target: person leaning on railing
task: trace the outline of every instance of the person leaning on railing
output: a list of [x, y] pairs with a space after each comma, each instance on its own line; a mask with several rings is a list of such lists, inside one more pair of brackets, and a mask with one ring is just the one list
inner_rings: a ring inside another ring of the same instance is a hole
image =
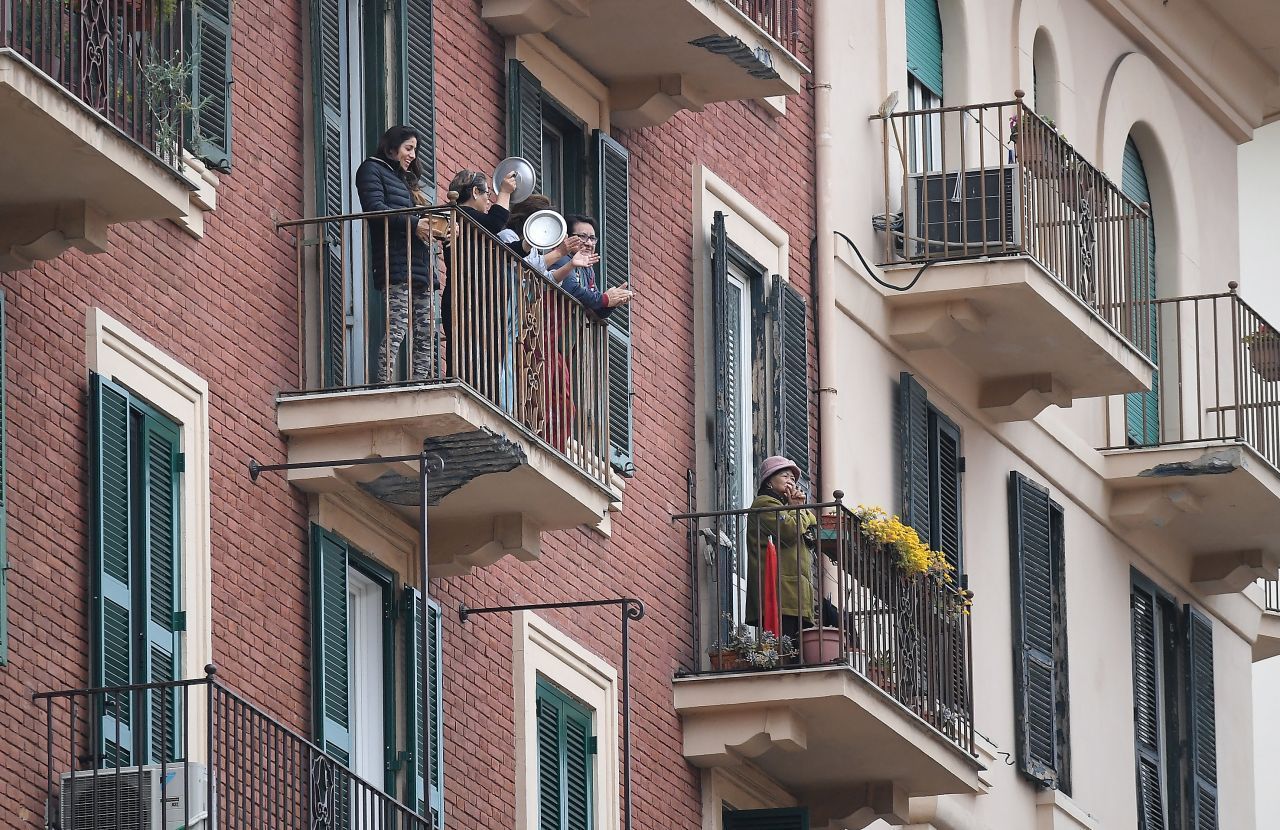
[[[411, 276], [413, 300], [413, 351], [411, 362], [413, 378], [425, 378], [439, 369], [439, 345], [433, 324], [439, 316], [439, 281], [432, 278], [429, 218], [407, 215], [368, 219], [371, 276], [374, 285], [387, 293], [389, 315], [378, 358], [378, 382], [393, 380], [393, 367], [401, 345], [408, 333], [410, 282]], [[364, 161], [356, 171], [356, 185], [362, 211], [374, 212], [426, 206], [430, 202], [422, 187], [422, 170], [416, 155], [419, 137], [413, 127], [393, 126], [384, 133], [375, 154]], [[433, 352], [436, 356], [436, 366], [429, 366]]]
[[794, 643], [801, 629], [813, 626], [813, 557], [811, 548], [817, 520], [812, 510], [789, 509], [806, 503], [808, 497], [798, 485], [799, 467], [783, 456], [771, 456], [762, 463], [759, 473], [760, 487], [751, 508], [778, 508], [746, 515], [748, 556], [747, 623], [760, 626], [765, 618], [761, 605], [764, 577], [764, 565], [769, 539], [773, 541], [777, 554], [778, 589], [777, 594], [781, 623], [781, 635], [791, 637]]

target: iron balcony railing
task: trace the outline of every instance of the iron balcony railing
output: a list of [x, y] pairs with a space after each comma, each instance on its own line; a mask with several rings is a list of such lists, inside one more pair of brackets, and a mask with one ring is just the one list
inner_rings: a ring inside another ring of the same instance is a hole
[[686, 523], [695, 598], [692, 625], [697, 673], [780, 671], [818, 665], [844, 665], [857, 672], [972, 755], [974, 746], [970, 608], [972, 594], [957, 587], [951, 576], [939, 572], [911, 573], [904, 567], [897, 548], [868, 537], [858, 516], [842, 505], [839, 492], [833, 502], [676, 515]]
[[1207, 441], [1240, 441], [1248, 444], [1272, 465], [1280, 469], [1280, 332], [1237, 295], [1234, 281], [1226, 293], [1154, 300], [1150, 305], [1149, 326], [1155, 335], [1153, 356], [1157, 365], [1151, 392], [1109, 397], [1107, 403], [1106, 449], [1133, 448]]
[[288, 830], [432, 830], [432, 816], [417, 813], [378, 786], [357, 776], [348, 765], [225, 687], [210, 668], [205, 679], [37, 693], [34, 700], [43, 709], [46, 725], [46, 827], [52, 830], [147, 830], [152, 827], [230, 830], [259, 830], [267, 827]]
[[730, 5], [738, 9], [794, 56], [799, 56], [799, 33], [800, 26], [798, 0], [729, 0]]
[[1151, 335], [1143, 309], [1148, 299], [1136, 274], [1147, 274], [1148, 206], [1137, 204], [1071, 146], [1053, 126], [1025, 105], [1020, 92], [1014, 101], [907, 111], [883, 116], [883, 212], [872, 221], [883, 243], [884, 263], [927, 263], [1016, 255], [1028, 255], [1144, 354]]
[[[462, 383], [597, 481], [608, 482], [609, 440], [607, 330], [599, 319], [560, 286], [529, 266], [504, 243], [454, 206], [301, 219], [280, 224], [295, 235], [300, 344], [299, 387], [308, 391], [406, 384]], [[387, 361], [385, 345], [397, 329], [404, 338]], [[426, 285], [453, 283], [433, 301]], [[421, 278], [399, 286], [393, 283], [408, 272]], [[410, 309], [417, 309], [417, 325], [410, 325]]]
[[1275, 613], [1280, 613], [1280, 580], [1270, 579], [1260, 580], [1264, 591], [1264, 610]]
[[183, 139], [183, 117], [190, 66], [183, 55], [183, 23], [186, 0], [0, 0], [0, 48], [11, 48], [148, 151], [175, 167], [180, 164]]

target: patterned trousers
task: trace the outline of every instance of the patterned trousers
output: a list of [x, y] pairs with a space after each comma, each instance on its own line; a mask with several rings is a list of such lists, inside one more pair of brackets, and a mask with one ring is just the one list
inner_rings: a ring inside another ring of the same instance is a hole
[[[443, 356], [440, 340], [440, 310], [441, 296], [439, 291], [430, 291], [422, 286], [413, 286], [413, 337], [411, 363], [412, 369], [410, 380], [437, 378], [443, 375]], [[386, 337], [379, 351], [378, 364], [378, 380], [385, 383], [396, 379], [395, 364], [409, 328], [409, 284], [389, 285], [388, 294], [389, 314]]]

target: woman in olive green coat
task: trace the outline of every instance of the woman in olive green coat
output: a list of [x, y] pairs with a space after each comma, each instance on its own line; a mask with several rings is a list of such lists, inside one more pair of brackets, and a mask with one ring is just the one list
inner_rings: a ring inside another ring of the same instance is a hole
[[[769, 538], [773, 539], [777, 553], [779, 582], [778, 595], [782, 634], [795, 639], [801, 628], [812, 626], [814, 621], [813, 556], [810, 546], [817, 520], [810, 510], [780, 510], [776, 511], [746, 514], [748, 558], [747, 615], [749, 624], [762, 625], [760, 599], [764, 577], [763, 564]], [[760, 471], [760, 488], [751, 508], [782, 508], [806, 503], [808, 497], [798, 485], [799, 469], [792, 461], [780, 456], [771, 456], [762, 463]]]

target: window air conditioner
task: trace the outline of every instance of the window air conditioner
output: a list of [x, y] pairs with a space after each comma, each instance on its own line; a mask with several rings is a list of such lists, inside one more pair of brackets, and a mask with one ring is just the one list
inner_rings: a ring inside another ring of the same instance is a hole
[[204, 764], [176, 762], [165, 765], [162, 781], [161, 766], [125, 767], [63, 773], [60, 777], [60, 827], [64, 830], [194, 830], [208, 826], [208, 772]]
[[1021, 249], [1020, 171], [1017, 164], [997, 167], [960, 171], [911, 174], [908, 178], [907, 199], [904, 208], [904, 255], [909, 259], [960, 257], [1014, 252]]

